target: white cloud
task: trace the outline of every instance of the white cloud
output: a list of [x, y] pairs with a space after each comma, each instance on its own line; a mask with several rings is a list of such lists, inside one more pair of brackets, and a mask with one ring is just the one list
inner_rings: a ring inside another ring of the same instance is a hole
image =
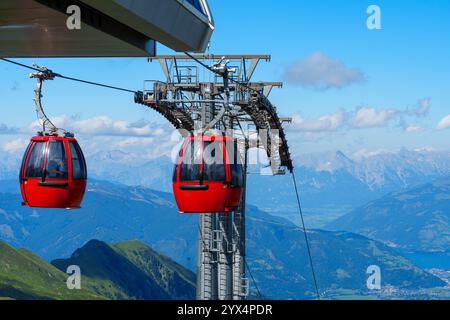
[[[61, 116], [52, 117], [52, 122], [58, 127], [75, 133], [76, 134], [85, 134], [101, 136], [138, 136], [142, 137], [157, 136], [163, 135], [166, 131], [166, 126], [161, 125], [150, 122], [144, 119], [134, 122], [130, 122], [122, 120], [114, 120], [108, 116], [103, 115], [81, 120], [74, 117], [70, 117], [66, 115], [59, 115]], [[25, 133], [30, 131], [35, 132], [43, 129], [38, 120], [36, 120], [29, 125], [31, 126], [21, 131]]]
[[[70, 117], [66, 115], [61, 115], [52, 117], [51, 116], [51, 120], [54, 125], [60, 128], [65, 128], [74, 121], [75, 121], [75, 117]], [[42, 125], [39, 120], [34, 120], [36, 121], [31, 122], [29, 126], [21, 129], [20, 131], [25, 134], [35, 133], [39, 131], [42, 131]]]
[[82, 120], [75, 122], [73, 126], [75, 131], [80, 133], [87, 134], [101, 135], [144, 136], [150, 136], [161, 133], [159, 131], [160, 127], [155, 126], [149, 122], [142, 121], [135, 123], [130, 123], [126, 121], [120, 120], [114, 120], [106, 116], [98, 116], [90, 119]]
[[350, 127], [359, 128], [366, 128], [383, 126], [396, 115], [400, 111], [393, 109], [378, 109], [370, 107], [362, 107], [357, 110], [356, 114], [349, 120]]
[[122, 139], [114, 144], [115, 147], [120, 148], [130, 148], [141, 146], [139, 147], [145, 146], [147, 147], [152, 144], [156, 142], [154, 138], [148, 137], [128, 137], [130, 138]]
[[15, 153], [19, 152], [20, 153], [24, 152], [24, 151], [29, 143], [29, 140], [22, 138], [18, 138], [16, 139], [4, 142], [1, 147], [2, 150], [9, 153]]
[[[170, 157], [173, 149], [178, 153], [180, 147], [175, 147], [178, 141], [172, 141], [169, 137], [165, 136], [160, 138], [142, 137], [124, 137], [114, 136], [110, 137], [102, 136], [97, 136], [89, 137], [81, 136], [78, 140], [88, 161], [94, 159], [101, 159], [108, 162], [118, 162], [128, 163], [131, 165], [144, 165], [147, 161], [164, 156]], [[100, 168], [103, 165], [100, 163], [89, 164], [94, 167]]]
[[424, 128], [422, 126], [418, 125], [411, 125], [407, 126], [404, 130], [406, 131], [404, 132], [411, 133], [419, 133], [424, 131]]
[[[165, 155], [169, 157], [174, 145], [181, 139], [178, 131], [173, 128], [168, 124], [159, 124], [150, 122], [146, 120], [140, 120], [135, 122], [120, 120], [114, 120], [106, 116], [99, 116], [86, 119], [81, 119], [64, 115], [52, 117], [53, 123], [58, 127], [74, 132], [84, 152], [87, 157], [100, 153], [106, 153], [111, 152], [115, 155], [122, 153], [126, 154], [133, 159], [138, 158], [144, 160], [148, 160]], [[38, 121], [34, 121], [27, 126], [17, 130], [17, 136], [12, 139], [9, 134], [0, 133], [0, 153], [3, 152], [8, 156], [21, 157], [29, 142], [30, 137], [42, 129]]]
[[429, 112], [431, 105], [431, 99], [429, 98], [425, 98], [418, 100], [416, 104], [412, 107], [408, 108], [404, 111], [404, 114], [410, 116], [422, 117], [426, 116]]
[[438, 130], [442, 130], [445, 129], [450, 128], [450, 114], [440, 120], [436, 127]]
[[344, 118], [343, 112], [340, 111], [333, 114], [329, 114], [321, 116], [316, 119], [309, 119], [305, 118], [299, 113], [294, 114], [292, 118], [292, 129], [302, 131], [313, 132], [336, 131], [342, 127]]
[[342, 88], [351, 84], [364, 81], [365, 77], [363, 72], [359, 69], [355, 68], [349, 68], [340, 60], [331, 58], [319, 51], [317, 51], [309, 55], [289, 66], [285, 72], [285, 78], [291, 83], [322, 90], [326, 90], [332, 88]]
[[[420, 124], [408, 124], [407, 117], [411, 117], [419, 118], [423, 117], [428, 113], [430, 106], [430, 99], [421, 99], [414, 108], [399, 109], [395, 108], [384, 109], [367, 106], [359, 107], [352, 111], [340, 110], [331, 114], [327, 114], [313, 118], [308, 118], [299, 113], [292, 114], [292, 123], [288, 130], [305, 132], [309, 134], [318, 133], [335, 132], [341, 130], [383, 127], [387, 126], [394, 121], [398, 121], [398, 126], [407, 133], [417, 133], [425, 131], [425, 127]], [[327, 135], [316, 135], [311, 135], [316, 139], [320, 139]]]

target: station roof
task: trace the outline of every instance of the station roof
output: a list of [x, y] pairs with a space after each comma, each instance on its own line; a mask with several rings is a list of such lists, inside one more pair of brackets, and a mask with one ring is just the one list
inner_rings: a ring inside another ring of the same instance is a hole
[[[156, 55], [156, 41], [157, 41], [176, 51], [204, 52], [214, 28], [209, 8], [204, 0], [84, 0], [1, 0], [0, 5], [0, 57], [49, 57], [124, 56], [143, 56], [150, 57]], [[81, 11], [81, 29], [69, 30], [66, 23], [69, 16], [66, 12], [69, 5], [78, 5]]]

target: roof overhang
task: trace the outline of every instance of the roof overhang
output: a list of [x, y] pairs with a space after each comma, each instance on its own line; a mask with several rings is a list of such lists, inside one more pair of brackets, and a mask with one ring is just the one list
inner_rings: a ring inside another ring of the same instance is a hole
[[[213, 31], [212, 20], [201, 14], [183, 0], [139, 0], [133, 1], [117, 0], [3, 0], [0, 3], [0, 56], [7, 57], [92, 57], [102, 56], [121, 57], [134, 57], [138, 56], [151, 57], [156, 54], [156, 40], [176, 51], [204, 51]], [[66, 23], [69, 15], [66, 11], [69, 5], [78, 5], [81, 10], [81, 29], [69, 30]]]
[[203, 8], [202, 13], [198, 10], [186, 0], [139, 0], [135, 1], [125, 0], [82, 0], [83, 2], [142, 33], [152, 38], [170, 48], [178, 52], [204, 52], [208, 44], [214, 29], [214, 24], [212, 16], [206, 0], [194, 0]]

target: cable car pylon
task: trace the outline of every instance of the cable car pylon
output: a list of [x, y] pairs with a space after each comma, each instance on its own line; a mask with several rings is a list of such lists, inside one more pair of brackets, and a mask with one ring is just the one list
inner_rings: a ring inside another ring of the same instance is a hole
[[[246, 180], [248, 164], [248, 150], [252, 147], [265, 149], [273, 175], [285, 174], [287, 168], [292, 173], [293, 167], [282, 123], [290, 119], [279, 117], [277, 111], [268, 98], [273, 87], [282, 87], [282, 82], [252, 82], [251, 79], [259, 62], [263, 60], [270, 61], [269, 55], [185, 55], [164, 55], [149, 59], [159, 61], [165, 76], [165, 81], [144, 81], [144, 90], [135, 93], [135, 102], [145, 105], [163, 115], [186, 139], [180, 152], [174, 171], [174, 192], [180, 211], [185, 213], [197, 211], [199, 215], [197, 270], [197, 300], [245, 300], [249, 294], [249, 282], [246, 276], [246, 230], [245, 226]], [[207, 145], [212, 140], [221, 141], [214, 154], [225, 162], [215, 167], [207, 164], [203, 158]], [[241, 165], [236, 168], [230, 161], [230, 149], [221, 144], [226, 140], [236, 145]], [[200, 155], [200, 163], [185, 163], [185, 158], [194, 161], [196, 152]], [[240, 202], [229, 198], [236, 194], [240, 196]], [[190, 145], [194, 140], [199, 142], [200, 146]], [[215, 187], [222, 185], [221, 194]], [[218, 211], [212, 212], [205, 212], [213, 209]]]

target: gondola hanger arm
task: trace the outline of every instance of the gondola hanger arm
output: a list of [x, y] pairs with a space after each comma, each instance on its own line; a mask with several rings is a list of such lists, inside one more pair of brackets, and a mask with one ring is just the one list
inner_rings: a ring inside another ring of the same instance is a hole
[[40, 67], [34, 64], [33, 67], [38, 70], [30, 74], [29, 77], [37, 80], [36, 84], [35, 95], [34, 101], [35, 101], [36, 112], [39, 120], [40, 120], [43, 128], [42, 133], [44, 135], [59, 135], [64, 136], [65, 132], [57, 128], [53, 123], [48, 117], [45, 112], [43, 108], [41, 99], [42, 97], [42, 89], [44, 80], [52, 80], [55, 78], [55, 74], [50, 70], [45, 67]]

